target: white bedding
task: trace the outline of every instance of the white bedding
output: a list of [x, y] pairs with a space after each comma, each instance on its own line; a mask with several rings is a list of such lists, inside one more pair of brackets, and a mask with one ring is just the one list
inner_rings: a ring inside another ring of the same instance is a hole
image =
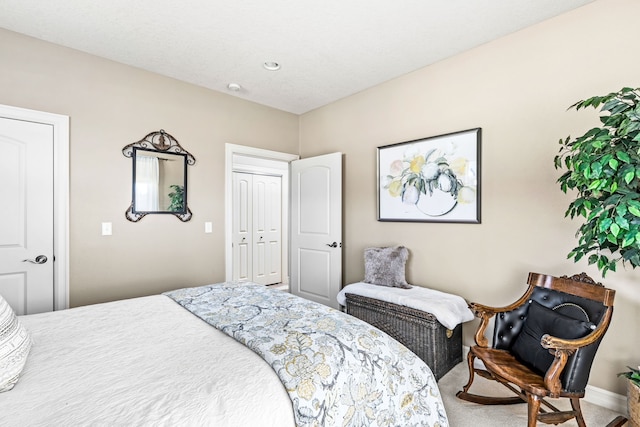
[[[272, 368], [253, 352], [223, 333], [210, 326], [165, 296], [158, 295], [55, 312], [19, 317], [35, 340], [24, 370], [14, 390], [0, 394], [0, 426], [177, 426], [294, 426], [290, 398]], [[91, 311], [91, 322], [87, 322], [87, 311]]]

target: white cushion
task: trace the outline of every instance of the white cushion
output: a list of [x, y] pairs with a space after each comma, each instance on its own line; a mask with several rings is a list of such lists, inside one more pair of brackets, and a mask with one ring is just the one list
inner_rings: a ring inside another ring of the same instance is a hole
[[0, 295], [0, 392], [11, 390], [15, 385], [24, 366], [32, 343], [30, 336], [8, 303]]

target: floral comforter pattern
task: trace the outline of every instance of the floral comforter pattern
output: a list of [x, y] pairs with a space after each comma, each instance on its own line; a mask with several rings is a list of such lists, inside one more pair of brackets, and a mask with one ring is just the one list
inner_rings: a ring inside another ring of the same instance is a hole
[[292, 401], [296, 425], [303, 426], [448, 426], [447, 417], [435, 379], [427, 365], [402, 345], [373, 326], [332, 308], [256, 284], [227, 282], [207, 286], [170, 291], [165, 294], [208, 323], [239, 341], [261, 356], [274, 370], [280, 378]]

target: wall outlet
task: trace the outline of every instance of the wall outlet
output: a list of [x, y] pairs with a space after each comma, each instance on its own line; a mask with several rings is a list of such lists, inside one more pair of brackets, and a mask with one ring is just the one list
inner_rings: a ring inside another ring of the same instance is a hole
[[112, 223], [110, 222], [103, 222], [101, 225], [102, 230], [102, 234], [103, 236], [112, 235]]
[[212, 222], [205, 222], [205, 233], [212, 233], [213, 229], [212, 224]]

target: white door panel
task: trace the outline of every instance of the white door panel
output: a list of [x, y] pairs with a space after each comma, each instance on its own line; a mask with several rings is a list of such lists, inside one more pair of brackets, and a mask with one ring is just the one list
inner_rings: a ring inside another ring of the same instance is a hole
[[250, 281], [266, 285], [282, 282], [282, 277], [282, 188], [281, 177], [246, 173], [234, 172], [233, 178], [233, 280]]
[[[0, 188], [0, 198], [3, 206], [0, 219], [0, 292], [18, 314], [30, 314], [54, 310], [53, 213], [53, 142], [54, 134], [53, 125], [4, 117], [0, 117]], [[46, 257], [46, 261], [40, 264], [28, 262], [41, 255]]]
[[282, 236], [282, 181], [280, 176], [254, 175], [254, 183], [258, 183], [260, 190], [257, 194], [259, 195], [258, 208], [255, 212], [258, 216], [259, 224], [259, 231], [260, 235], [257, 239], [262, 243], [263, 251], [260, 255], [260, 261], [264, 269], [263, 271], [264, 277], [259, 283], [268, 284], [280, 283], [282, 280], [282, 255], [281, 257], [282, 246], [281, 242]]
[[281, 253], [281, 240], [282, 236], [281, 229], [281, 197], [282, 191], [281, 176], [259, 175], [255, 174], [253, 178], [254, 249], [254, 282], [267, 285], [282, 282]]
[[333, 153], [326, 155], [294, 161], [291, 165], [292, 187], [291, 226], [291, 292], [302, 297], [339, 309], [336, 297], [342, 286], [342, 153]]
[[252, 209], [253, 202], [252, 193], [252, 175], [243, 173], [233, 173], [233, 231], [232, 235], [233, 257], [234, 261], [233, 266], [233, 280], [246, 281], [252, 280], [252, 256], [253, 246], [252, 242], [253, 234], [251, 229]]
[[266, 185], [266, 181], [260, 176], [252, 175], [253, 181], [252, 195], [253, 197], [253, 222], [252, 226], [253, 230], [253, 277], [252, 282], [263, 284], [267, 284], [266, 258], [268, 253], [266, 248], [265, 233], [268, 221], [267, 200], [268, 197]]
[[328, 300], [331, 296], [331, 290], [330, 275], [325, 273], [331, 269], [331, 254], [325, 250], [320, 251], [304, 249], [300, 249], [298, 262], [300, 273], [300, 283], [299, 288], [300, 292], [309, 295]]

